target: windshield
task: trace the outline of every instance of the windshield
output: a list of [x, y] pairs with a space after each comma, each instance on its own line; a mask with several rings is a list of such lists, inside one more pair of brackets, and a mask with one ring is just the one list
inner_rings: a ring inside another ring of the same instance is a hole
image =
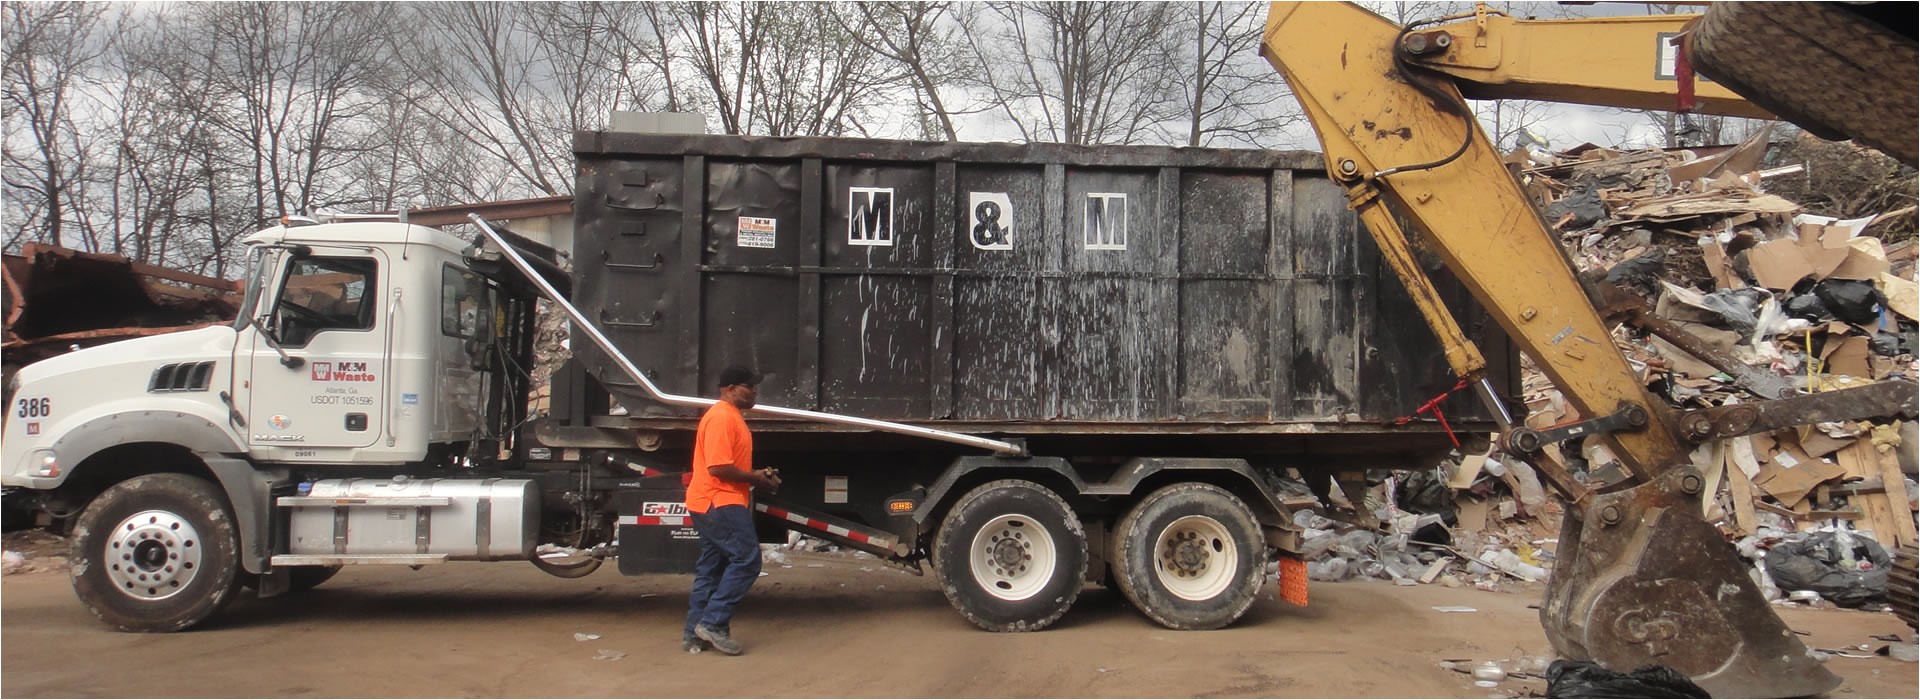
[[263, 287], [271, 276], [270, 271], [270, 261], [277, 259], [277, 256], [268, 256], [266, 247], [256, 246], [249, 249], [246, 267], [248, 273], [245, 281], [244, 294], [237, 319], [233, 325], [236, 330], [245, 329], [256, 314], [256, 307], [263, 293]]

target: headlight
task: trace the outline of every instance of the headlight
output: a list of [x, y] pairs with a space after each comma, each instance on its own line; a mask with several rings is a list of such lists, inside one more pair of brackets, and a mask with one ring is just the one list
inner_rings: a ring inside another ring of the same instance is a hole
[[51, 450], [34, 450], [32, 463], [36, 465], [35, 477], [58, 477], [61, 473], [61, 469], [57, 455]]

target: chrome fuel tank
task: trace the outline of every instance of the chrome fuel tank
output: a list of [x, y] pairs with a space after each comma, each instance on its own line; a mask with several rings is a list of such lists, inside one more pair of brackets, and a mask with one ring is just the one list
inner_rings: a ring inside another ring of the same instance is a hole
[[304, 495], [279, 498], [280, 505], [291, 507], [289, 542], [291, 555], [445, 554], [448, 559], [486, 561], [530, 558], [537, 539], [540, 499], [534, 481], [521, 479], [411, 479], [400, 475], [391, 479], [336, 479], [315, 481]]

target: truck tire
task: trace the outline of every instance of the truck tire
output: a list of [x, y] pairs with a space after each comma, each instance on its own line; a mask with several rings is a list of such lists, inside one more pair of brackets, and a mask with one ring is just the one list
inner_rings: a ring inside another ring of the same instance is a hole
[[78, 598], [99, 618], [119, 630], [133, 632], [172, 632], [192, 627], [213, 614], [233, 598], [241, 583], [236, 527], [219, 488], [203, 479], [179, 474], [152, 474], [115, 484], [91, 502], [80, 516], [73, 534], [70, 577]]
[[1920, 119], [1914, 92], [1917, 50], [1914, 41], [1863, 18], [1839, 3], [1771, 3], [1737, 2], [1712, 4], [1693, 32], [1690, 55], [1698, 69], [1757, 105], [1826, 139], [1852, 138], [1911, 165], [1916, 159], [1916, 121]]
[[1179, 630], [1211, 630], [1231, 624], [1249, 609], [1265, 579], [1265, 544], [1253, 513], [1244, 502], [1222, 488], [1204, 483], [1181, 483], [1159, 489], [1134, 506], [1116, 526], [1112, 565], [1120, 591], [1143, 614], [1167, 628]]
[[1083, 586], [1088, 557], [1083, 527], [1068, 504], [1052, 491], [1025, 480], [999, 480], [976, 487], [959, 500], [941, 524], [934, 543], [934, 569], [949, 602], [968, 620], [983, 629], [996, 632], [1038, 631], [1054, 623], [1069, 609]]

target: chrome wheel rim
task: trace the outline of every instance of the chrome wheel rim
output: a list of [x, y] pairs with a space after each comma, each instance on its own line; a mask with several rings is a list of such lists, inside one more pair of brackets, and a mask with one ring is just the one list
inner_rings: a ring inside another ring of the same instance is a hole
[[136, 599], [147, 600], [162, 600], [177, 594], [191, 584], [202, 568], [204, 544], [193, 525], [177, 514], [158, 510], [150, 510], [137, 513], [119, 522], [106, 540], [103, 557], [108, 568], [107, 574], [117, 590]]

